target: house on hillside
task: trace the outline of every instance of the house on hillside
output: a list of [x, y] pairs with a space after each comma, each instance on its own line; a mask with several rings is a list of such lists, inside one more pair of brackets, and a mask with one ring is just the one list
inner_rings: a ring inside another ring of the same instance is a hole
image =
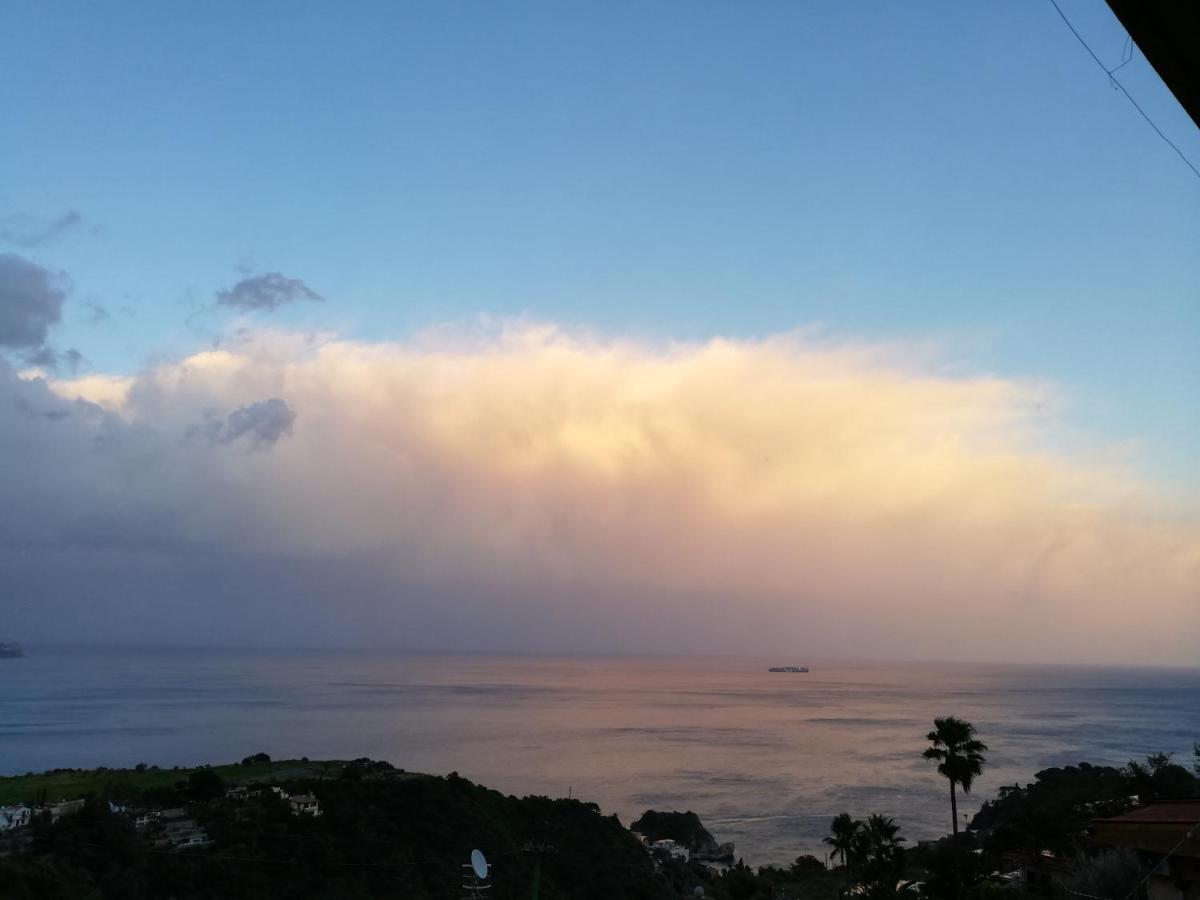
[[1094, 820], [1090, 830], [1097, 843], [1132, 849], [1143, 859], [1149, 873], [1146, 883], [1148, 900], [1200, 900], [1200, 799], [1159, 800], [1114, 817]]
[[78, 813], [83, 809], [86, 801], [81, 798], [72, 800], [64, 800], [48, 805], [46, 809], [49, 813], [52, 821], [56, 821], [63, 816]]
[[176, 850], [204, 846], [212, 843], [206, 832], [181, 808], [162, 810], [158, 820], [159, 836], [154, 843], [159, 846], [168, 846]]
[[0, 806], [0, 831], [14, 830], [29, 825], [32, 817], [32, 810], [26, 805], [14, 805], [12, 806]]
[[672, 839], [667, 838], [654, 841], [649, 844], [649, 850], [653, 853], [661, 853], [675, 859], [687, 860], [689, 856], [689, 852], [686, 847]]
[[141, 809], [128, 811], [128, 815], [133, 818], [135, 828], [139, 831], [143, 831], [157, 823], [160, 817], [162, 811], [158, 809]]
[[260, 797], [263, 793], [262, 788], [255, 787], [253, 788], [244, 784], [238, 784], [227, 789], [225, 796], [226, 801], [234, 803], [239, 803]]
[[321, 812], [317, 798], [310, 794], [298, 794], [290, 797], [289, 801], [291, 808], [291, 812], [295, 815], [307, 815], [315, 817], [320, 816]]
[[1035, 852], [1013, 851], [1002, 854], [1004, 865], [1003, 871], [1013, 873], [1003, 879], [1015, 887], [1019, 887], [1030, 894], [1041, 896], [1058, 895], [1075, 870], [1071, 860], [1059, 856], [1049, 849]]

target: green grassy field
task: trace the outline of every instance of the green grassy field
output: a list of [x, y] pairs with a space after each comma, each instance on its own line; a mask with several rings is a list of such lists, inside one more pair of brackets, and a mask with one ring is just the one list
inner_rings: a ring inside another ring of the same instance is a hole
[[[82, 797], [91, 794], [102, 796], [110, 794], [117, 796], [159, 787], [168, 787], [202, 767], [180, 767], [182, 768], [104, 769], [61, 771], [0, 778], [0, 805], [34, 802], [44, 790], [46, 802]], [[209, 767], [228, 783], [256, 781], [287, 780], [338, 775], [344, 763], [339, 761], [279, 760], [245, 765], [236, 763]]]

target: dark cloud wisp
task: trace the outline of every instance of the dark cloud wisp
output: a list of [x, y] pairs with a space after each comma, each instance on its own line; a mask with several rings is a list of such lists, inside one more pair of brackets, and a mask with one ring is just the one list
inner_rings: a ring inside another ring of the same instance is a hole
[[0, 347], [36, 350], [44, 345], [50, 327], [59, 322], [66, 291], [62, 277], [16, 254], [0, 254]]
[[22, 214], [11, 214], [0, 218], [0, 242], [28, 249], [38, 247], [51, 242], [69, 232], [85, 225], [85, 219], [80, 213], [72, 210], [57, 218], [48, 221]]
[[218, 305], [250, 310], [263, 310], [270, 311], [301, 300], [320, 301], [324, 298], [306, 285], [301, 279], [288, 277], [278, 272], [271, 272], [242, 279], [232, 289], [219, 291], [216, 296]]
[[282, 399], [272, 398], [239, 407], [224, 417], [213, 417], [202, 426], [192, 430], [191, 434], [201, 434], [213, 445], [231, 444], [245, 438], [244, 443], [251, 449], [264, 449], [273, 445], [283, 437], [291, 434], [296, 415], [295, 411]]
[[87, 361], [78, 349], [72, 348], [65, 351], [58, 351], [48, 345], [43, 344], [25, 355], [25, 362], [29, 365], [52, 371], [58, 374], [66, 373], [75, 376]]

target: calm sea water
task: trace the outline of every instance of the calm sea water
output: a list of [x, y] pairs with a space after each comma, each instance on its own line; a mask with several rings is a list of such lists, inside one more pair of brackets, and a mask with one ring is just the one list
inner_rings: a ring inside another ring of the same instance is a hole
[[[920, 755], [933, 716], [953, 714], [973, 720], [990, 749], [988, 770], [964, 808], [969, 813], [1000, 784], [1029, 780], [1040, 768], [1083, 761], [1118, 763], [1162, 749], [1189, 763], [1193, 739], [1200, 739], [1200, 670], [1149, 670], [718, 659], [577, 659], [534, 657], [405, 655], [357, 652], [35, 648], [25, 660], [0, 660], [0, 775], [56, 767], [129, 766], [141, 761], [166, 765], [232, 761], [261, 750], [277, 757], [382, 758], [411, 771], [459, 774], [505, 792], [568, 795], [595, 801], [627, 823], [647, 808], [694, 809], [719, 840], [732, 840], [749, 863], [788, 862], [802, 851], [820, 854], [829, 819], [838, 812], [892, 814], [910, 840], [936, 836], [950, 829], [947, 790]], [[780, 662], [812, 664], [808, 675], [770, 674], [765, 666]]]

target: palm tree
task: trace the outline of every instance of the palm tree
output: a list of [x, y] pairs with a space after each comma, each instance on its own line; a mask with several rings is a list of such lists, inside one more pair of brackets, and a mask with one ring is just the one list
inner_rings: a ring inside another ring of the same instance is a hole
[[947, 778], [950, 784], [952, 815], [952, 832], [957, 845], [958, 827], [956, 785], [961, 786], [964, 794], [969, 794], [975, 777], [980, 775], [986, 760], [982, 752], [988, 749], [985, 744], [975, 738], [975, 728], [971, 723], [952, 717], [934, 719], [935, 730], [928, 732], [927, 739], [932, 745], [923, 752], [924, 759], [938, 761], [937, 772]]
[[848, 876], [850, 871], [849, 856], [854, 850], [856, 837], [863, 823], [853, 819], [848, 813], [841, 813], [831, 821], [830, 830], [830, 836], [824, 837], [824, 842], [832, 847], [835, 856], [840, 855]]
[[873, 814], [862, 825], [856, 837], [856, 849], [854, 853], [860, 861], [862, 875], [861, 882], [867, 900], [895, 900], [900, 878], [903, 873], [903, 852], [901, 846], [904, 840], [899, 834], [900, 828], [891, 817]]
[[885, 862], [894, 859], [900, 849], [900, 845], [905, 839], [899, 836], [900, 826], [896, 824], [893, 818], [872, 813], [863, 827], [867, 852], [872, 860], [876, 862]]
[[935, 729], [926, 734], [931, 746], [925, 749], [923, 758], [939, 762], [937, 772], [946, 777], [950, 784], [952, 819], [952, 851], [954, 895], [958, 897], [959, 889], [958, 840], [958, 823], [956, 785], [961, 786], [965, 795], [969, 793], [975, 777], [980, 775], [986, 760], [982, 752], [989, 748], [975, 737], [975, 728], [971, 723], [952, 717], [934, 719]]

